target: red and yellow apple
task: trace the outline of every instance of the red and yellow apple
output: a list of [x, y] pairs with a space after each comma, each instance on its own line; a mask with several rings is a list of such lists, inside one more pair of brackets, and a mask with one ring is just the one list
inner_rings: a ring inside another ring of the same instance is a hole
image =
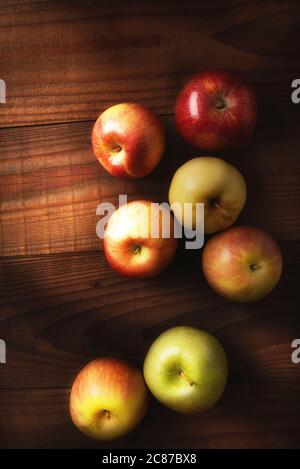
[[143, 418], [147, 408], [147, 392], [142, 373], [138, 369], [119, 359], [107, 358], [92, 360], [78, 374], [73, 384], [70, 399], [70, 411], [73, 422], [83, 433], [92, 438], [102, 440], [112, 440], [121, 437], [135, 428]]
[[124, 276], [141, 278], [144, 277], [152, 277], [162, 272], [169, 264], [176, 252], [178, 241], [174, 236], [174, 220], [172, 215], [167, 209], [162, 206], [160, 210], [156, 210], [157, 206], [149, 201], [141, 200], [124, 204], [115, 211], [110, 218], [106, 226], [104, 236], [104, 251], [108, 262], [117, 272]]
[[[204, 225], [205, 233], [213, 233], [219, 231], [228, 227], [234, 223], [244, 206], [246, 201], [247, 190], [245, 181], [243, 177], [237, 169], [228, 163], [221, 159], [213, 157], [199, 157], [188, 161], [177, 170], [172, 179], [169, 191], [169, 202], [176, 218], [180, 222], [188, 229], [196, 229], [196, 203], [204, 203]], [[192, 203], [192, 217], [185, 217], [185, 204]]]
[[249, 140], [255, 127], [257, 110], [256, 100], [251, 87], [239, 74], [220, 70], [203, 71], [196, 75], [187, 83], [178, 96], [175, 107], [175, 116], [177, 127], [185, 139], [194, 146], [209, 150], [220, 150], [239, 147]]
[[257, 228], [244, 226], [238, 226], [229, 228], [229, 229], [212, 237], [207, 243], [204, 248], [202, 260], [202, 265], [204, 274], [210, 286], [218, 293], [228, 299], [239, 302], [252, 302], [260, 299], [269, 294], [276, 286], [280, 278], [282, 271], [282, 258], [280, 250], [274, 239], [268, 234], [262, 230]]
[[165, 135], [163, 127], [158, 117], [145, 107], [134, 103], [122, 103], [113, 106], [104, 111], [98, 118], [93, 128], [92, 135], [92, 143], [94, 152], [97, 158], [104, 168], [112, 175], [117, 177], [138, 178], [143, 177], [150, 173], [158, 164], [162, 156], [165, 146]]

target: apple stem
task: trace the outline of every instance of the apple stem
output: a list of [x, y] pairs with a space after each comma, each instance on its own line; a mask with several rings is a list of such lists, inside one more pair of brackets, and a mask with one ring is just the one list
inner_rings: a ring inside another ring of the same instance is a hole
[[140, 253], [141, 251], [141, 246], [137, 245], [134, 247], [134, 254], [136, 255]]
[[223, 109], [225, 108], [225, 104], [223, 100], [221, 99], [217, 100], [217, 101], [215, 105], [217, 109]]
[[111, 418], [111, 414], [109, 410], [104, 410], [104, 414], [108, 420], [109, 419]]
[[122, 147], [119, 145], [118, 145], [112, 150], [116, 153], [117, 153], [121, 151], [122, 151]]
[[261, 267], [257, 264], [252, 264], [251, 263], [250, 268], [252, 271], [259, 270], [260, 268]]
[[230, 219], [231, 217], [231, 216], [230, 212], [226, 210], [226, 209], [216, 202], [214, 202], [214, 204], [223, 214], [226, 218]]
[[181, 376], [186, 379], [186, 381], [191, 385], [189, 386], [193, 386], [194, 383], [181, 369], [180, 374]]

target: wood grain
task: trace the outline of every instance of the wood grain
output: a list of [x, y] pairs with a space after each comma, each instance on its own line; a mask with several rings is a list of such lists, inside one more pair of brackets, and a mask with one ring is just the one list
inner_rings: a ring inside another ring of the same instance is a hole
[[[12, 388], [51, 386], [62, 387], [70, 385], [75, 371], [91, 357], [104, 354], [124, 356], [140, 364], [153, 338], [173, 323], [194, 324], [216, 333], [229, 349], [246, 355], [257, 354], [262, 370], [247, 370], [244, 361], [238, 358], [242, 367], [243, 380], [254, 381], [258, 372], [261, 376], [268, 371], [263, 380], [276, 381], [276, 376], [287, 373], [285, 378], [300, 377], [290, 359], [292, 336], [300, 331], [300, 318], [296, 313], [299, 306], [297, 291], [298, 274], [300, 261], [300, 248], [298, 244], [283, 244], [282, 248], [286, 267], [280, 284], [271, 296], [253, 306], [230, 303], [215, 295], [208, 287], [202, 275], [200, 265], [201, 253], [181, 249], [169, 270], [156, 279], [136, 281], [118, 276], [107, 264], [102, 252], [48, 255], [32, 257], [3, 258], [0, 263], [1, 307], [1, 332], [8, 340], [8, 365], [1, 368], [1, 387]], [[282, 361], [283, 344], [287, 355]], [[67, 330], [73, 331], [66, 341]], [[264, 355], [264, 351], [269, 347], [270, 352]], [[125, 334], [126, 340], [120, 340]]]
[[300, 70], [299, 63], [299, 29], [298, 25], [299, 5], [298, 1], [225, 1], [201, 2], [195, 1], [175, 2], [116, 2], [56, 1], [41, 0], [37, 1], [15, 2], [7, 1], [1, 6], [0, 29], [0, 50], [1, 78], [7, 82], [7, 104], [0, 107], [0, 127], [40, 123], [74, 121], [95, 119], [100, 111], [115, 102], [134, 100], [148, 105], [159, 114], [172, 114], [174, 100], [180, 87], [189, 75], [203, 68], [227, 67], [242, 70], [257, 87], [258, 95], [266, 99], [267, 90], [272, 90], [273, 104], [283, 120], [289, 118], [290, 84]]
[[[283, 386], [275, 382], [272, 386], [262, 385], [228, 386], [226, 394], [216, 409], [198, 417], [185, 417], [172, 413], [153, 401], [142, 425], [126, 438], [119, 441], [109, 443], [109, 448], [181, 448], [250, 448], [294, 448], [298, 446], [300, 434], [298, 417], [300, 409], [299, 388], [287, 383]], [[80, 434], [73, 425], [67, 412], [69, 396], [69, 389], [47, 389], [27, 390], [0, 390], [1, 436], [1, 446], [8, 448], [75, 448], [79, 447], [90, 448], [108, 448], [107, 444], [96, 442]], [[253, 395], [256, 401], [253, 406]], [[264, 418], [267, 412], [268, 418]]]
[[[165, 117], [163, 121], [168, 137], [167, 148], [161, 164], [151, 175], [138, 181], [129, 181], [112, 178], [98, 163], [93, 154], [90, 141], [92, 123], [74, 123], [0, 130], [0, 255], [29, 255], [59, 252], [75, 252], [101, 249], [102, 245], [96, 234], [96, 224], [99, 218], [96, 214], [97, 205], [102, 202], [111, 202], [117, 205], [119, 194], [127, 194], [130, 199], [148, 198], [160, 202], [167, 200], [168, 189], [173, 174], [179, 166], [190, 158], [205, 153], [190, 147], [181, 140], [176, 131], [172, 117]], [[275, 129], [270, 126], [267, 131], [260, 129], [251, 145], [239, 152], [220, 155], [233, 164], [244, 174], [248, 185], [248, 203], [238, 222], [257, 225], [269, 231], [280, 240], [291, 241], [299, 239], [300, 229], [300, 191], [300, 167], [297, 158], [300, 148], [299, 134], [289, 132], [284, 140], [274, 138]]]
[[[199, 254], [180, 252], [168, 272], [157, 279], [146, 281], [133, 281], [120, 277], [108, 268], [102, 253], [85, 253], [2, 259], [1, 264], [1, 315], [0, 328], [8, 343], [8, 363], [1, 370], [0, 412], [1, 445], [6, 446], [78, 447], [83, 446], [100, 446], [89, 440], [74, 429], [68, 414], [69, 389], [77, 372], [92, 357], [106, 355], [126, 358], [140, 366], [148, 346], [159, 333], [176, 323], [201, 327], [214, 333], [223, 343], [229, 356], [230, 368], [229, 384], [224, 398], [216, 408], [199, 417], [184, 418], [168, 411], [152, 400], [147, 419], [134, 434], [114, 445], [118, 446], [189, 447], [259, 447], [262, 438], [266, 447], [289, 447], [295, 443], [300, 431], [297, 415], [300, 407], [300, 378], [298, 369], [291, 361], [291, 343], [296, 332], [300, 330], [298, 287], [298, 275], [300, 264], [300, 244], [288, 244], [282, 246], [286, 267], [281, 283], [272, 295], [254, 305], [236, 305], [217, 297], [206, 284], [201, 274]], [[45, 424], [41, 430], [39, 422], [42, 418]]]
[[[0, 29], [0, 76], [7, 84], [7, 103], [0, 106], [0, 336], [7, 344], [7, 364], [0, 366], [0, 447], [81, 448], [102, 446], [79, 433], [71, 423], [68, 411], [68, 396], [73, 379], [84, 363], [97, 356], [110, 355], [126, 358], [141, 367], [148, 346], [159, 333], [171, 326], [185, 324], [197, 326], [213, 332], [223, 343], [230, 360], [230, 379], [224, 397], [214, 409], [200, 416], [184, 417], [172, 413], [153, 400], [146, 418], [138, 430], [110, 447], [246, 448], [281, 448], [300, 447], [300, 366], [291, 363], [291, 341], [300, 336], [299, 295], [300, 244], [300, 133], [299, 129], [300, 107], [291, 103], [291, 81], [300, 76], [299, 1], [214, 0], [209, 2], [185, 1], [144, 2], [132, 1], [5, 0], [1, 2]], [[174, 126], [173, 107], [178, 90], [192, 73], [208, 67], [233, 68], [243, 72], [253, 84], [258, 98], [259, 116], [256, 133], [247, 148], [234, 152], [216, 153], [240, 169], [248, 183], [248, 202], [238, 222], [263, 227], [278, 240], [283, 251], [284, 271], [280, 284], [272, 294], [256, 304], [244, 305], [227, 302], [213, 293], [205, 282], [200, 269], [200, 252], [184, 251], [182, 246], [171, 267], [160, 277], [147, 281], [133, 281], [120, 277], [107, 266], [96, 231], [96, 206], [102, 201], [116, 202], [119, 194], [128, 194], [129, 199], [146, 198], [158, 201], [166, 200], [170, 180], [177, 167], [191, 157], [206, 154], [183, 143]], [[161, 117], [167, 133], [167, 149], [159, 167], [147, 178], [132, 182], [112, 178], [96, 162], [90, 144], [91, 127], [98, 114], [110, 104], [130, 100], [146, 104]]]

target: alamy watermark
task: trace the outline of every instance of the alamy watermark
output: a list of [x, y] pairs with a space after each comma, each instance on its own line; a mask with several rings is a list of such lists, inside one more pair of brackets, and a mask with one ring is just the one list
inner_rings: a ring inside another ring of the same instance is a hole
[[[204, 243], [204, 203], [187, 203], [183, 204], [175, 203], [170, 205], [166, 202], [160, 203], [151, 202], [151, 215], [149, 220], [148, 211], [149, 209], [143, 201], [137, 202], [139, 212], [145, 211], [144, 215], [140, 218], [145, 221], [139, 228], [138, 236], [141, 238], [170, 238], [172, 235], [175, 238], [186, 238], [185, 245], [186, 249], [200, 249]], [[104, 239], [106, 233], [105, 228], [108, 221], [117, 208], [115, 205], [109, 202], [102, 202], [97, 206], [96, 214], [102, 218], [97, 222], [96, 231], [97, 235], [100, 239]], [[130, 203], [126, 208], [127, 200], [127, 195], [119, 195], [119, 208], [122, 207], [122, 219], [118, 221], [118, 225], [115, 230], [109, 231], [117, 237], [120, 237], [120, 230], [128, 224], [132, 216]], [[172, 211], [176, 213], [176, 217], [172, 217]]]
[[6, 344], [4, 340], [0, 339], [0, 364], [5, 364], [6, 362]]
[[[6, 342], [2, 339], [0, 339], [0, 364], [5, 364], [6, 362]], [[6, 102], [6, 85], [4, 80], [2, 79], [0, 79], [0, 104], [5, 104]]]
[[291, 360], [293, 364], [300, 364], [300, 339], [294, 339], [291, 345], [291, 346], [294, 350], [291, 355]]
[[0, 79], [0, 102], [1, 104], [5, 104], [6, 102], [6, 85], [4, 80], [2, 79]]
[[294, 79], [292, 82], [291, 86], [293, 90], [291, 95], [291, 99], [294, 104], [299, 104], [300, 102], [300, 78], [298, 79]]

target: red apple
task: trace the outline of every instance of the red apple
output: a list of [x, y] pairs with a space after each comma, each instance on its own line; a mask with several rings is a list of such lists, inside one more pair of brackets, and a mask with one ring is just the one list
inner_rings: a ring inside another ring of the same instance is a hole
[[[157, 212], [150, 201], [135, 201], [127, 204], [123, 205], [114, 212], [110, 218], [106, 226], [104, 238], [104, 250], [109, 264], [118, 272], [122, 275], [130, 277], [152, 277], [162, 272], [170, 262], [175, 254], [177, 248], [178, 240], [174, 238], [174, 220], [172, 214], [165, 208]], [[158, 227], [157, 237], [152, 236], [154, 226]]]
[[138, 369], [119, 359], [107, 358], [92, 360], [78, 374], [73, 384], [70, 399], [70, 411], [73, 422], [82, 432], [92, 438], [102, 440], [110, 440], [121, 437], [135, 428], [142, 419], [147, 409], [147, 392], [142, 373]]
[[95, 155], [99, 161], [108, 172], [117, 177], [138, 178], [145, 176], [151, 172], [158, 164], [162, 156], [165, 145], [165, 135], [164, 130], [160, 121], [152, 112], [145, 107], [134, 103], [123, 103], [112, 106], [101, 114], [98, 118], [93, 128], [92, 137], [92, 143]]
[[202, 259], [203, 272], [210, 286], [219, 294], [231, 300], [241, 302], [252, 302], [261, 299], [272, 291], [278, 282], [280, 278], [282, 270], [282, 258], [280, 250], [277, 244], [271, 236], [260, 229], [246, 226], [239, 226], [237, 227], [232, 227], [216, 235], [209, 240], [205, 246]]
[[177, 127], [185, 139], [194, 146], [209, 150], [222, 150], [228, 148], [237, 148], [244, 144], [251, 136], [255, 127], [257, 106], [255, 97], [251, 87], [236, 73], [217, 70], [202, 72], [196, 75], [187, 83], [178, 96], [175, 108], [175, 116]]

